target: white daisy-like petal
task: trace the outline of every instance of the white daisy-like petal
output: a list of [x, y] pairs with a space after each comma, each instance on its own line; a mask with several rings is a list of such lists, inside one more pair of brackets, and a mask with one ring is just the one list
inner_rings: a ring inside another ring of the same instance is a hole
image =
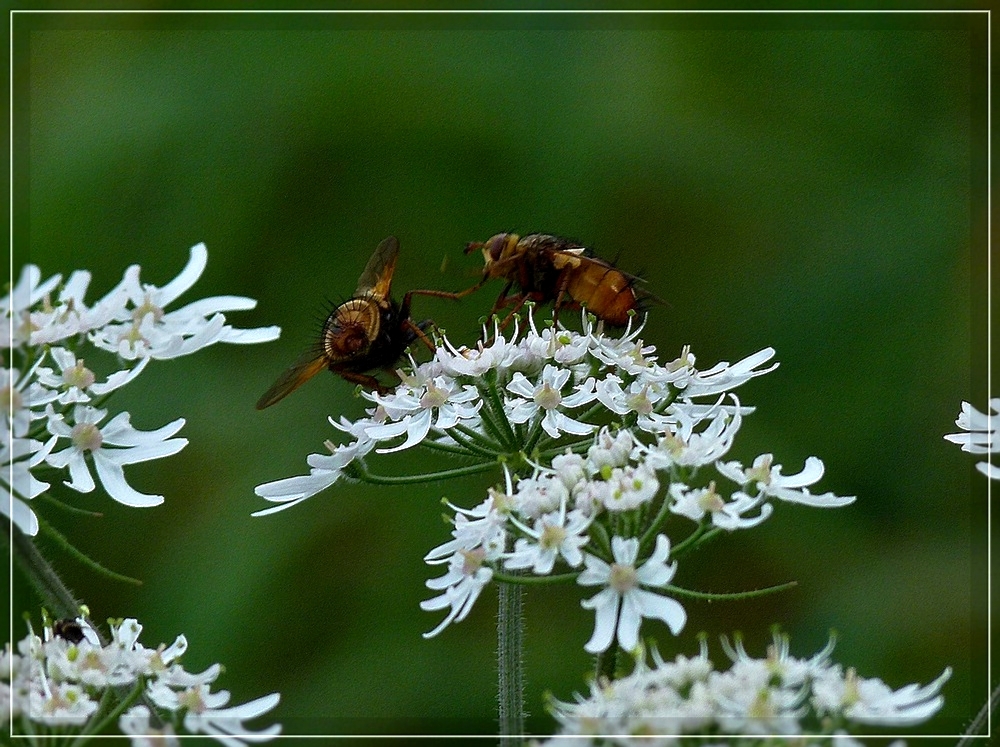
[[[159, 289], [159, 306], [164, 307], [171, 303], [192, 287], [200, 278], [207, 264], [208, 255], [206, 245], [202, 242], [191, 247], [189, 254], [189, 260], [181, 272], [173, 279]], [[136, 283], [138, 280], [138, 273], [136, 273]]]
[[164, 500], [163, 495], [149, 495], [141, 493], [133, 488], [126, 482], [122, 466], [109, 458], [103, 453], [99, 451], [93, 454], [94, 463], [98, 475], [104, 488], [113, 499], [124, 505], [134, 507], [147, 507], [161, 504]]

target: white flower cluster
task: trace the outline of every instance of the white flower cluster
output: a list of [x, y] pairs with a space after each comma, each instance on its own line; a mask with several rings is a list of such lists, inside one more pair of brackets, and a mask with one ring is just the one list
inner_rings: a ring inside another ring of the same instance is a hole
[[944, 702], [939, 690], [952, 674], [949, 668], [927, 686], [912, 684], [894, 691], [881, 680], [860, 678], [855, 670], [830, 661], [834, 641], [809, 659], [791, 657], [787, 637], [776, 635], [764, 659], [751, 658], [737, 639], [735, 650], [725, 639], [723, 645], [733, 664], [727, 671], [717, 671], [709, 658], [704, 640], [696, 657], [677, 656], [674, 661], [665, 662], [654, 648], [651, 665], [640, 655], [632, 674], [610, 682], [604, 678], [591, 683], [589, 697], [577, 695], [574, 704], [554, 700], [549, 706], [560, 725], [559, 734], [535, 747], [557, 747], [569, 743], [579, 747], [671, 747], [688, 743], [683, 736], [701, 735], [698, 745], [730, 745], [726, 735], [740, 736], [740, 744], [755, 745], [795, 744], [800, 747], [817, 747], [831, 743], [853, 747], [862, 744], [845, 733], [849, 726], [907, 727], [926, 721], [938, 711]]
[[[727, 448], [740, 421], [725, 429], [727, 419], [752, 410], [719, 402], [695, 405], [691, 399], [719, 395], [751, 379], [774, 370], [777, 364], [761, 369], [775, 354], [769, 347], [733, 365], [723, 362], [704, 372], [694, 368], [695, 357], [686, 348], [677, 360], [662, 366], [638, 336], [642, 328], [628, 329], [620, 339], [604, 335], [602, 323], [595, 326], [585, 317], [583, 334], [558, 327], [538, 330], [529, 315], [530, 327], [522, 337], [516, 323], [509, 341], [495, 328], [491, 344], [457, 348], [445, 337], [430, 362], [412, 365], [412, 373], [400, 372], [402, 383], [390, 394], [363, 393], [373, 404], [364, 417], [354, 421], [329, 419], [333, 426], [353, 438], [347, 444], [326, 443], [331, 453], [309, 455], [310, 474], [259, 485], [254, 492], [277, 505], [254, 513], [261, 516], [291, 507], [333, 485], [380, 443], [404, 440], [375, 452], [388, 453], [422, 445], [490, 460], [502, 453], [528, 453], [553, 445], [563, 436], [583, 436], [595, 433], [599, 426], [592, 421], [610, 415], [651, 435], [674, 435], [674, 464], [693, 466], [710, 463]], [[697, 425], [709, 418], [722, 432], [695, 433]]]
[[[486, 500], [470, 510], [449, 504], [455, 515], [452, 539], [428, 553], [425, 561], [448, 569], [426, 585], [438, 594], [420, 605], [426, 610], [448, 610], [444, 619], [428, 636], [467, 616], [483, 588], [491, 581], [567, 573], [581, 585], [600, 587], [582, 606], [596, 612], [595, 630], [585, 650], [598, 654], [616, 642], [629, 651], [636, 645], [642, 617], [661, 619], [676, 635], [687, 618], [681, 603], [662, 594], [677, 571], [665, 525], [672, 515], [695, 521], [694, 534], [750, 528], [768, 518], [775, 500], [821, 507], [845, 506], [855, 498], [813, 494], [807, 489], [823, 476], [823, 462], [811, 456], [800, 474], [785, 476], [770, 454], [760, 455], [748, 469], [737, 462], [722, 462], [748, 409], [729, 390], [776, 368], [769, 347], [735, 364], [722, 363], [700, 372], [689, 349], [664, 366], [630, 327], [619, 339], [608, 336], [585, 317], [582, 334], [555, 326], [538, 331], [530, 314], [528, 329], [505, 338], [496, 327], [490, 343], [459, 349], [444, 338], [431, 361], [413, 367], [392, 394], [365, 393], [372, 405], [361, 419], [330, 422], [352, 439], [308, 458], [312, 473], [257, 486], [256, 493], [277, 505], [256, 512], [261, 516], [296, 505], [345, 477], [379, 481], [367, 471], [366, 457], [418, 446], [470, 457], [489, 470], [503, 462], [506, 488], [491, 490]], [[730, 494], [698, 472], [706, 467], [737, 486]], [[422, 476], [430, 480], [460, 474], [458, 469]]]
[[270, 711], [279, 703], [277, 692], [237, 706], [227, 706], [231, 694], [223, 689], [212, 693], [212, 686], [223, 668], [217, 663], [200, 673], [187, 672], [179, 662], [188, 645], [182, 634], [169, 646], [146, 648], [138, 640], [142, 627], [134, 618], [110, 625], [112, 641], [103, 647], [96, 632], [82, 617], [45, 626], [42, 637], [31, 633], [17, 644], [15, 652], [8, 643], [0, 660], [0, 727], [21, 734], [67, 733], [67, 729], [78, 728], [86, 733], [108, 718], [111, 703], [121, 701], [120, 693], [132, 690], [132, 699], [142, 698], [143, 704], [133, 706], [118, 717], [120, 731], [131, 737], [133, 745], [180, 743], [173, 736], [179, 732], [208, 735], [229, 746], [272, 739], [282, 731], [277, 723], [260, 731], [248, 730], [243, 723]]
[[[603, 587], [595, 596], [582, 602], [582, 607], [596, 611], [595, 630], [584, 649], [594, 654], [608, 649], [615, 640], [627, 651], [636, 647], [642, 617], [664, 621], [675, 635], [683, 628], [687, 616], [679, 603], [654, 591], [665, 589], [676, 572], [676, 562], [669, 564], [671, 542], [664, 530], [670, 514], [729, 531], [754, 527], [771, 515], [771, 498], [823, 508], [850, 504], [855, 498], [811, 494], [807, 488], [823, 476], [822, 462], [812, 456], [801, 473], [785, 477], [768, 453], [757, 458], [752, 468], [743, 469], [738, 462], [714, 462], [717, 472], [740, 486], [727, 501], [711, 479], [706, 487], [691, 487], [670, 472], [679, 454], [723, 454], [731, 433], [727, 426], [718, 426], [718, 416], [710, 416], [708, 428], [696, 434], [700, 445], [693, 451], [676, 450], [676, 435], [646, 445], [632, 431], [601, 428], [584, 455], [568, 449], [551, 459], [551, 467], [536, 467], [533, 474], [513, 484], [508, 473], [505, 493], [493, 489], [487, 499], [471, 511], [447, 504], [456, 514], [451, 540], [431, 551], [424, 559], [431, 565], [448, 564], [448, 573], [426, 584], [441, 594], [421, 604], [425, 610], [450, 609], [444, 621], [426, 636], [434, 636], [450, 623], [464, 619], [483, 587], [502, 569], [523, 570], [542, 576], [583, 567], [576, 580], [579, 585]], [[730, 422], [738, 422], [740, 408], [737, 401]], [[670, 487], [661, 492], [661, 477]]]
[[[943, 436], [950, 442], [960, 444], [963, 451], [975, 454], [993, 454], [1000, 453], [1000, 398], [991, 398], [988, 404], [994, 414], [987, 414], [979, 411], [968, 402], [963, 402], [961, 412], [955, 423], [963, 432]], [[987, 461], [976, 463], [976, 468], [990, 479], [1000, 480], [1000, 467]]]
[[[251, 309], [257, 304], [253, 299], [231, 296], [209, 297], [172, 310], [166, 309], [199, 279], [207, 263], [207, 249], [200, 243], [191, 249], [189, 262], [179, 275], [162, 287], [140, 282], [138, 265], [129, 266], [119, 284], [91, 304], [84, 299], [92, 276], [86, 271], [74, 271], [64, 283], [61, 274], [42, 280], [39, 267], [27, 264], [9, 294], [0, 300], [0, 340], [4, 349], [5, 366], [0, 373], [0, 395], [7, 407], [0, 439], [0, 509], [28, 536], [38, 533], [38, 519], [27, 503], [46, 491], [50, 484], [36, 476], [41, 470], [69, 472], [65, 485], [84, 494], [95, 489], [94, 473], [112, 499], [130, 506], [151, 506], [163, 502], [163, 496], [140, 493], [125, 481], [123, 466], [172, 455], [186, 445], [186, 439], [173, 437], [186, 422], [181, 418], [151, 432], [133, 428], [127, 411], [111, 416], [102, 404], [110, 394], [135, 379], [152, 359], [172, 359], [220, 342], [249, 344], [274, 340], [280, 328], [235, 329], [227, 324], [223, 311]], [[109, 369], [102, 377], [95, 372], [101, 365]]]

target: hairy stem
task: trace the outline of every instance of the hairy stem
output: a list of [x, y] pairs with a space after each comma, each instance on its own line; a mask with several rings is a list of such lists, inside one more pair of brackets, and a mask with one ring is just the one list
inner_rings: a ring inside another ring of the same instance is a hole
[[498, 706], [500, 747], [519, 747], [523, 742], [524, 727], [523, 628], [523, 586], [517, 584], [499, 583], [498, 636]]
[[986, 727], [990, 720], [990, 716], [997, 708], [1000, 703], [1000, 684], [993, 691], [977, 715], [970, 724], [955, 747], [969, 747], [973, 744], [979, 741], [986, 732]]
[[79, 614], [80, 603], [66, 586], [50, 564], [39, 552], [32, 540], [15, 527], [11, 526], [9, 538], [13, 546], [13, 558], [25, 574], [32, 586], [41, 598], [43, 603], [56, 618], [74, 618]]

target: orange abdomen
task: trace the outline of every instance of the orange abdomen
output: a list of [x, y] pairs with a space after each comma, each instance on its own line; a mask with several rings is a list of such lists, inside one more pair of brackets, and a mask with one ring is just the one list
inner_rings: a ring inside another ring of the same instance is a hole
[[627, 323], [629, 311], [637, 308], [638, 300], [630, 278], [612, 266], [592, 261], [574, 270], [567, 285], [567, 294], [576, 302], [585, 305], [590, 312], [612, 325], [623, 326]]

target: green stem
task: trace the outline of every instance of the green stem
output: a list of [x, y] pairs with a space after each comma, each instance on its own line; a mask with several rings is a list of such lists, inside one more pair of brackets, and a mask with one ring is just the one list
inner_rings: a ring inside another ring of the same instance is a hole
[[500, 747], [518, 747], [523, 744], [524, 725], [523, 624], [523, 586], [515, 584], [501, 583], [499, 587], [498, 628], [498, 707]]
[[723, 600], [742, 600], [762, 596], [787, 590], [798, 585], [796, 580], [782, 584], [743, 592], [719, 593], [699, 592], [672, 585], [665, 586], [665, 590], [673, 594], [710, 601]]
[[605, 410], [604, 404], [597, 402], [590, 407], [586, 412], [577, 419], [583, 422], [589, 422], [598, 414]]
[[459, 423], [452, 428], [449, 434], [457, 443], [468, 449], [469, 452], [481, 456], [486, 456], [493, 458], [499, 453], [505, 452], [505, 448], [498, 443], [491, 441], [481, 434]]
[[609, 649], [597, 655], [595, 662], [595, 676], [598, 682], [606, 681], [611, 682], [616, 678], [618, 657], [620, 648], [616, 638]]
[[496, 468], [496, 462], [485, 462], [436, 472], [413, 475], [389, 476], [372, 474], [367, 468], [362, 460], [356, 460], [347, 469], [350, 476], [368, 483], [388, 485], [397, 485], [416, 484], [480, 473]]
[[544, 418], [544, 414], [539, 412], [536, 420], [528, 436], [525, 441], [523, 449], [525, 453], [530, 455], [535, 448], [543, 433], [542, 422]]
[[[682, 541], [677, 543], [672, 549], [671, 554], [671, 558], [675, 558], [679, 557], [685, 553], [693, 543], [703, 536], [706, 530], [706, 525], [703, 523], [699, 523], [692, 533]], [[644, 536], [643, 544], [646, 539]]]
[[506, 414], [496, 386], [496, 373], [492, 372], [492, 380], [488, 381], [487, 386], [480, 389], [484, 396], [485, 407], [490, 410], [495, 419], [500, 425], [506, 437], [506, 443], [510, 451], [515, 451], [521, 448], [512, 426]]
[[[131, 690], [124, 687], [115, 688], [114, 692], [118, 700], [117, 704], [112, 708], [99, 720], [92, 720], [85, 727], [79, 738], [73, 742], [73, 747], [81, 746], [87, 742], [89, 735], [100, 734], [110, 725], [117, 722], [120, 716], [143, 696], [145, 684], [144, 677], [139, 677]], [[112, 689], [105, 691], [105, 695], [110, 695]], [[150, 707], [151, 713], [156, 713], [155, 708]]]
[[483, 428], [489, 436], [490, 441], [482, 435], [463, 426], [459, 423], [455, 428], [464, 428], [464, 432], [471, 437], [475, 436], [479, 441], [489, 441], [489, 443], [496, 445], [496, 451], [506, 451], [510, 448], [504, 443], [506, 439], [502, 431], [495, 421], [492, 411], [487, 402], [478, 412]]
[[580, 575], [580, 571], [554, 575], [540, 576], [526, 576], [509, 574], [498, 571], [493, 571], [492, 579], [506, 584], [525, 585], [546, 585], [573, 581]]
[[720, 527], [716, 527], [706, 530], [707, 525], [703, 524], [674, 548], [671, 553], [671, 558], [674, 559], [681, 557], [692, 549], [695, 545], [700, 545], [712, 539], [723, 531]]
[[1000, 704], [1000, 685], [993, 691], [976, 716], [965, 731], [961, 739], [956, 745], [956, 747], [971, 747], [971, 745], [979, 741], [986, 732], [986, 725], [988, 724], [990, 714], [996, 711], [998, 704]]
[[541, 460], [547, 461], [554, 457], [564, 453], [568, 449], [574, 453], [585, 453], [593, 443], [593, 439], [583, 439], [585, 440], [576, 441], [568, 444], [564, 443], [560, 445], [539, 451], [538, 458]]
[[93, 511], [74, 506], [56, 498], [50, 492], [44, 492], [37, 497], [37, 500], [44, 501], [46, 505], [50, 505], [56, 508], [78, 516], [85, 516], [89, 518], [100, 518], [104, 515], [100, 512]]
[[14, 559], [25, 574], [46, 607], [58, 618], [75, 618], [79, 613], [80, 603], [66, 586], [47, 560], [40, 554], [31, 539], [11, 524], [8, 537], [12, 543]]
[[[426, 448], [446, 453], [462, 456], [468, 456], [472, 450], [469, 446], [458, 439], [454, 439], [454, 434], [450, 432], [449, 436], [458, 443], [456, 444], [446, 443], [426, 440], [420, 443], [420, 446]], [[486, 455], [486, 453], [481, 453], [477, 450], [474, 454], [481, 455]], [[492, 457], [492, 453], [488, 454]]]
[[48, 537], [55, 540], [64, 551], [89, 568], [113, 580], [138, 586], [143, 584], [141, 580], [118, 573], [107, 568], [78, 549], [63, 535], [50, 524], [39, 517], [38, 519], [40, 532], [44, 532]]
[[640, 554], [644, 553], [651, 545], [656, 535], [670, 513], [669, 509], [672, 503], [672, 499], [669, 493], [664, 493], [662, 504], [654, 519], [640, 539]]

